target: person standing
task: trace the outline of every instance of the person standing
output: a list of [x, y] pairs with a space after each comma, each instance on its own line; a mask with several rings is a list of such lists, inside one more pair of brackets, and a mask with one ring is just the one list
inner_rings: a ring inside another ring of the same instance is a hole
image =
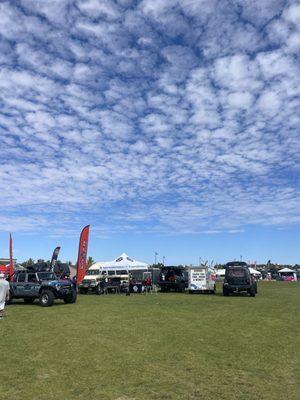
[[0, 319], [2, 319], [6, 301], [9, 297], [9, 285], [8, 281], [5, 280], [5, 275], [2, 273], [0, 273]]

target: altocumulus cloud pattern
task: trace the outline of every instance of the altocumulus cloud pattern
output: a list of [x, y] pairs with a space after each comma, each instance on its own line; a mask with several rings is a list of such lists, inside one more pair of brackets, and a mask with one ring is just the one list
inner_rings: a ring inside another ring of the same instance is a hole
[[0, 131], [1, 154], [0, 173], [2, 189], [0, 223], [2, 228], [25, 232], [44, 230], [54, 233], [70, 232], [80, 224], [93, 221], [94, 233], [103, 234], [119, 230], [170, 233], [228, 231], [242, 230], [247, 225], [271, 225], [279, 227], [300, 222], [299, 179], [299, 97], [300, 3], [296, 1], [272, 0], [146, 0], [142, 1], [124, 0], [47, 0], [1, 0], [0, 5], [0, 92], [1, 98]]

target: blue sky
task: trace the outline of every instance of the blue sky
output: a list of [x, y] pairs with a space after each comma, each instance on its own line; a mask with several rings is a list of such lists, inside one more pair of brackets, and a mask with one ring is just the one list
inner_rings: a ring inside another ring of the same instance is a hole
[[78, 234], [84, 225], [91, 223], [90, 254], [97, 260], [110, 259], [124, 251], [137, 258], [151, 262], [155, 251], [169, 263], [196, 263], [199, 258], [222, 261], [242, 256], [249, 260], [299, 263], [300, 203], [299, 198], [300, 118], [299, 103], [300, 1], [266, 0], [210, 0], [146, 0], [142, 1], [68, 0], [5, 0], [0, 2], [0, 132], [1, 156], [0, 252], [4, 257], [7, 253], [8, 231], [15, 237], [15, 255], [20, 261], [30, 256], [49, 258], [54, 246], [62, 244], [61, 259], [76, 260]]

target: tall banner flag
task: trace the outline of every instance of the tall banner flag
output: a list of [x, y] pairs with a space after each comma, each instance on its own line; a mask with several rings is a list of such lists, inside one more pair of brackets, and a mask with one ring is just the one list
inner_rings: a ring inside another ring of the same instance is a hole
[[9, 252], [10, 262], [9, 271], [10, 281], [13, 281], [14, 277], [14, 271], [13, 254], [13, 243], [12, 236], [10, 233], [9, 248]]
[[59, 246], [55, 248], [53, 252], [50, 264], [50, 271], [53, 272], [54, 272], [54, 267], [55, 269], [56, 262], [58, 258], [58, 255], [60, 251], [61, 247]]
[[78, 251], [77, 266], [77, 284], [81, 283], [85, 275], [87, 267], [87, 253], [88, 249], [89, 231], [90, 225], [86, 225], [88, 226], [84, 227], [81, 233], [80, 238]]

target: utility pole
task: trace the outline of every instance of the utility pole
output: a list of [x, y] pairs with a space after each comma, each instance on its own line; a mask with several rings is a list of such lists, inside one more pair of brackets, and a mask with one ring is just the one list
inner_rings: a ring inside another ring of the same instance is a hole
[[158, 253], [156, 252], [153, 254], [155, 255], [155, 259], [154, 263], [156, 266], [157, 262], [157, 257]]
[[165, 256], [163, 256], [163, 265], [165, 265]]

